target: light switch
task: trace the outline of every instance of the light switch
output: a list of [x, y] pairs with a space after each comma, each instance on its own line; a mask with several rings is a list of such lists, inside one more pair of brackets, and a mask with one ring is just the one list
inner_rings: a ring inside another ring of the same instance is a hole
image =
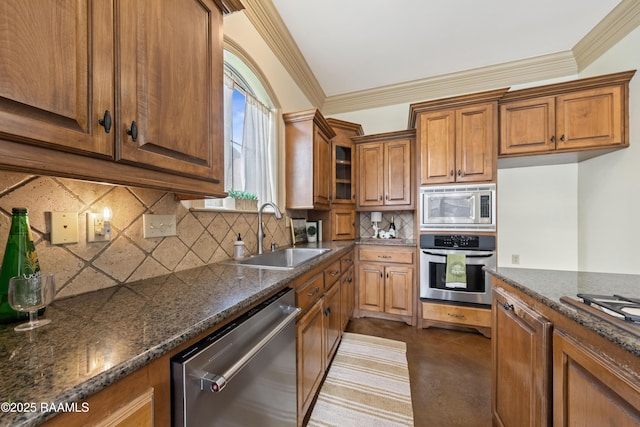
[[79, 239], [78, 234], [78, 212], [51, 212], [51, 244], [62, 244], [77, 243]]
[[143, 214], [143, 232], [144, 238], [155, 238], [159, 237], [172, 236], [176, 235], [176, 217], [174, 214], [170, 215], [163, 215]]

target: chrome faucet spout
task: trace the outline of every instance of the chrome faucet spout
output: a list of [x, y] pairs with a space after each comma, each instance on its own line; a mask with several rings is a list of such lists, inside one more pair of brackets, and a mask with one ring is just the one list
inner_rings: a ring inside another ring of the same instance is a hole
[[257, 233], [258, 249], [258, 254], [262, 254], [263, 250], [264, 226], [262, 220], [262, 214], [263, 210], [267, 205], [273, 208], [276, 219], [282, 219], [282, 214], [276, 204], [272, 202], [265, 202], [259, 207], [258, 212], [258, 229]]

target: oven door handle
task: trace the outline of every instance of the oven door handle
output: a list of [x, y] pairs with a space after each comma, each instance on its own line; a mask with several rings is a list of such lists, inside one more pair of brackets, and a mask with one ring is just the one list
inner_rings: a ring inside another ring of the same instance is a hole
[[200, 373], [201, 390], [208, 390], [215, 393], [222, 391], [229, 381], [246, 365], [252, 360], [254, 356], [288, 325], [300, 313], [301, 309], [296, 307], [276, 326], [223, 373], [219, 374], [204, 372]]
[[491, 251], [466, 251], [462, 250], [438, 251], [431, 251], [422, 249], [422, 253], [427, 255], [438, 256], [446, 257], [447, 254], [452, 253], [464, 253], [466, 257], [477, 258], [485, 258], [490, 257], [495, 255], [495, 252]]

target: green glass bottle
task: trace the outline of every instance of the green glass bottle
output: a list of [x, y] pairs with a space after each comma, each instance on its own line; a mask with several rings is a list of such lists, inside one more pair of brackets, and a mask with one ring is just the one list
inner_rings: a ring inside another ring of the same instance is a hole
[[32, 233], [28, 221], [28, 210], [25, 208], [12, 208], [12, 222], [0, 272], [0, 323], [5, 324], [23, 320], [28, 318], [28, 313], [18, 312], [11, 307], [8, 302], [8, 290], [10, 278], [16, 276], [30, 277], [40, 275], [40, 268], [33, 241]]

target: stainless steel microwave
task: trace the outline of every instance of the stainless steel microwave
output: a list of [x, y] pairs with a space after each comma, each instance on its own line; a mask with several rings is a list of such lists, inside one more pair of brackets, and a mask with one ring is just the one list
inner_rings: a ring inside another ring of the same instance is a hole
[[425, 231], [444, 230], [496, 231], [496, 202], [495, 198], [496, 190], [495, 184], [480, 184], [476, 185], [428, 186], [420, 187], [420, 228]]

